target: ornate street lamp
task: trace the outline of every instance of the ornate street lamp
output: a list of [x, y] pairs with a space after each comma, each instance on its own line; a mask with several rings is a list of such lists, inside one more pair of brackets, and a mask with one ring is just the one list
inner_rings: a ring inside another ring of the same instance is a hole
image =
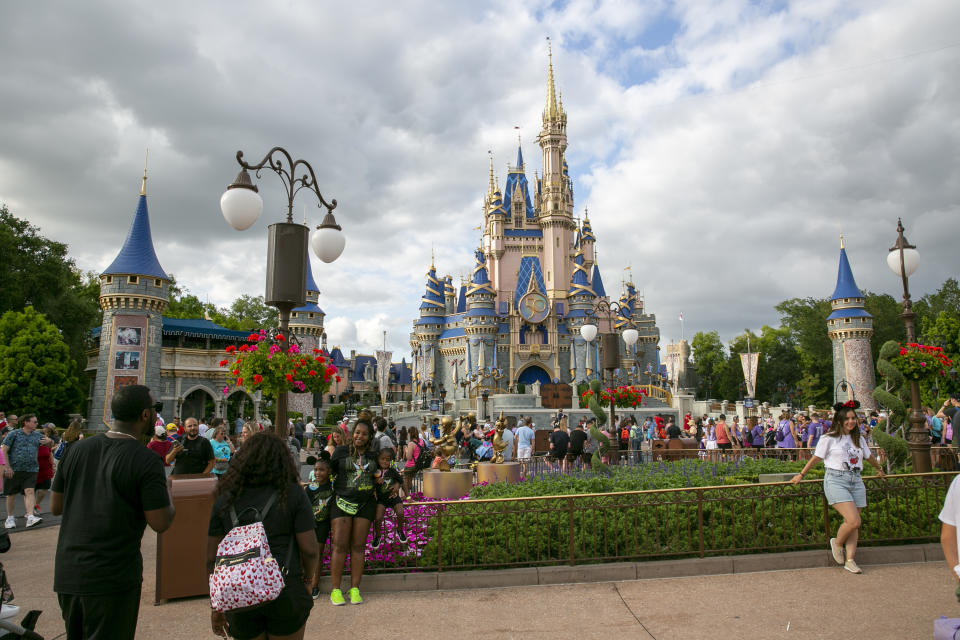
[[846, 379], [842, 379], [835, 387], [834, 396], [834, 404], [838, 403], [838, 390], [846, 394], [848, 386], [851, 392], [848, 398], [852, 400], [855, 399], [855, 389], [852, 383], [848, 382]]
[[[625, 307], [616, 302], [600, 299], [595, 304], [593, 309], [587, 312], [588, 321], [580, 327], [581, 336], [589, 345], [597, 336], [599, 329], [592, 319], [599, 315], [603, 315], [610, 325], [613, 326], [613, 318], [615, 314], [621, 314]], [[601, 333], [602, 368], [606, 370], [610, 379], [611, 387], [615, 385], [614, 372], [620, 365], [618, 337], [614, 332]], [[625, 319], [627, 326], [620, 335], [627, 347], [628, 355], [630, 348], [638, 341], [639, 333], [630, 320], [625, 314], [620, 316]], [[610, 408], [611, 418], [611, 428], [615, 428], [615, 401], [611, 394]]]
[[[319, 258], [328, 263], [337, 259], [343, 250], [345, 242], [342, 231], [331, 213], [338, 203], [335, 199], [328, 204], [318, 189], [313, 167], [303, 159], [294, 160], [286, 150], [280, 147], [273, 147], [259, 163], [252, 165], [243, 160], [243, 151], [237, 151], [236, 157], [241, 169], [234, 182], [228, 186], [220, 201], [222, 214], [229, 224], [239, 231], [247, 229], [259, 218], [264, 203], [248, 172], [253, 169], [259, 179], [262, 170], [267, 167], [279, 176], [284, 185], [288, 199], [288, 210], [285, 222], [268, 225], [267, 282], [264, 302], [278, 309], [280, 319], [278, 334], [288, 339], [289, 317], [292, 309], [305, 304], [305, 294], [309, 228], [293, 222], [293, 203], [295, 195], [302, 189], [312, 190], [328, 212], [313, 237], [313, 247]], [[282, 438], [287, 435], [287, 393], [278, 393], [274, 429]], [[299, 167], [307, 171], [299, 178], [296, 174]]]
[[483, 419], [486, 420], [488, 415], [487, 406], [489, 395], [489, 390], [486, 388], [484, 388], [481, 393], [481, 395], [483, 402]]
[[[904, 320], [908, 342], [916, 342], [915, 329], [915, 314], [912, 310], [912, 304], [909, 292], [908, 279], [919, 267], [919, 254], [915, 246], [909, 244], [904, 235], [902, 220], [898, 219], [897, 229], [898, 233], [897, 240], [887, 255], [887, 264], [893, 272], [901, 278], [903, 287], [903, 312], [900, 317]], [[931, 472], [931, 444], [929, 436], [925, 428], [925, 419], [921, 409], [921, 400], [918, 380], [910, 380], [911, 408], [909, 416], [910, 429], [907, 438], [912, 457], [913, 471], [917, 473]]]

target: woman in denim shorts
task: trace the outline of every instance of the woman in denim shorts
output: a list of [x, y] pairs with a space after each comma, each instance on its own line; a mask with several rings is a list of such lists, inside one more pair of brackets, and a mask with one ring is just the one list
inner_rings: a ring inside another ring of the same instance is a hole
[[857, 547], [858, 533], [861, 522], [860, 513], [866, 506], [866, 492], [861, 476], [864, 461], [868, 461], [876, 468], [878, 476], [884, 477], [883, 471], [859, 430], [859, 420], [855, 410], [860, 406], [856, 400], [834, 405], [835, 412], [830, 430], [820, 438], [813, 455], [801, 472], [790, 481], [796, 485], [816, 463], [823, 460], [825, 468], [824, 490], [828, 503], [844, 518], [835, 537], [830, 539], [830, 548], [834, 560], [852, 573], [862, 573], [854, 560]]

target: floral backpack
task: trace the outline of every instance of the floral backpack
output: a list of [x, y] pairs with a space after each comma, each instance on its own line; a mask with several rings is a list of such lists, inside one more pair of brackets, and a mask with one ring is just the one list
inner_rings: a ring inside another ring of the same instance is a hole
[[[285, 586], [284, 577], [287, 571], [280, 567], [271, 553], [263, 522], [277, 498], [275, 494], [268, 499], [261, 512], [254, 509], [258, 520], [249, 525], [240, 525], [238, 516], [232, 505], [229, 511], [233, 527], [219, 544], [213, 573], [209, 577], [211, 607], [222, 612], [253, 608], [276, 599]], [[290, 539], [286, 565], [290, 565], [295, 539]]]

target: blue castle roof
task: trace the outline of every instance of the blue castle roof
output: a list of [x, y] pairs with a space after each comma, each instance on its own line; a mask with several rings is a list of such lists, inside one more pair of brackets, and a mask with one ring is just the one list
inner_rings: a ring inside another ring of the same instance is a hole
[[464, 313], [466, 310], [466, 285], [461, 285], [458, 295], [456, 307], [456, 313]]
[[522, 153], [522, 148], [518, 144], [517, 163], [517, 168], [522, 170], [524, 166], [523, 158]]
[[540, 293], [546, 295], [546, 290], [543, 276], [540, 264], [539, 258], [535, 256], [526, 256], [522, 257], [514, 300], [514, 305], [517, 306], [521, 297], [530, 290], [531, 282], [533, 278], [533, 288]]
[[[306, 292], [313, 292], [319, 294], [319, 289], [316, 284], [312, 274], [312, 268], [308, 256], [307, 263]], [[294, 308], [292, 311], [301, 312], [310, 312], [323, 314], [324, 312], [315, 303], [307, 302], [307, 304], [301, 307]]]
[[585, 217], [580, 230], [579, 234], [578, 239], [582, 242], [589, 240], [595, 242], [596, 240], [595, 236], [592, 230], [589, 219]]
[[595, 264], [591, 281], [592, 288], [597, 297], [606, 297], [606, 293], [600, 273], [598, 265]]
[[865, 318], [872, 318], [872, 315], [867, 312], [863, 307], [855, 307], [853, 308], [843, 308], [834, 310], [828, 317], [827, 320], [843, 318], [854, 318], [858, 317]]
[[436, 269], [432, 264], [426, 275], [427, 281], [425, 294], [422, 298], [422, 303], [419, 309], [443, 309], [445, 305], [440, 281], [436, 278]]
[[857, 286], [844, 248], [841, 248], [838, 272], [837, 283], [831, 299], [834, 300], [848, 298], [862, 298], [863, 294]]
[[514, 171], [509, 172], [506, 183], [503, 202], [506, 207], [511, 207], [513, 193], [518, 188], [522, 194], [525, 204], [526, 219], [534, 220], [534, 211], [531, 198], [529, 192], [527, 179], [520, 166]]
[[483, 293], [496, 294], [490, 282], [483, 253], [481, 249], [475, 250], [475, 266], [467, 293], [468, 296], [477, 293]]
[[329, 355], [331, 363], [335, 366], [339, 368], [343, 368], [348, 366], [348, 361], [344, 357], [340, 348], [335, 346]]
[[586, 295], [594, 298], [594, 292], [590, 287], [587, 271], [584, 266], [584, 259], [583, 252], [578, 249], [574, 259], [574, 273], [572, 277], [571, 286], [567, 295]]
[[137, 210], [124, 243], [118, 255], [102, 274], [129, 274], [142, 275], [169, 280], [169, 277], [159, 263], [153, 244], [145, 195], [140, 195]]

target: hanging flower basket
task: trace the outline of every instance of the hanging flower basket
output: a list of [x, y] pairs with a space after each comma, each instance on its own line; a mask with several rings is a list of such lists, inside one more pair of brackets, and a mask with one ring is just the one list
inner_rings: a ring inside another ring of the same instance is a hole
[[[228, 377], [237, 388], [243, 388], [250, 392], [261, 391], [272, 398], [283, 392], [301, 392], [324, 393], [329, 389], [333, 381], [340, 382], [336, 367], [330, 363], [328, 356], [319, 349], [313, 349], [311, 354], [302, 353], [299, 345], [295, 339], [289, 341], [283, 334], [271, 333], [261, 329], [258, 333], [251, 333], [246, 343], [239, 346], [230, 345], [225, 350], [229, 357], [219, 362], [219, 366], [228, 369]], [[230, 390], [229, 384], [223, 391], [227, 395]]]
[[[601, 405], [605, 407], [610, 405], [612, 397], [616, 408], [635, 408], [643, 406], [643, 401], [647, 393], [645, 388], [633, 386], [620, 386], [615, 388], [608, 388], [601, 390], [599, 401]], [[581, 406], [587, 406], [590, 399], [594, 396], [594, 392], [588, 389], [581, 394]]]
[[902, 343], [898, 354], [889, 360], [908, 380], [927, 381], [932, 381], [946, 375], [953, 364], [952, 360], [945, 355], [942, 348], [914, 343]]

